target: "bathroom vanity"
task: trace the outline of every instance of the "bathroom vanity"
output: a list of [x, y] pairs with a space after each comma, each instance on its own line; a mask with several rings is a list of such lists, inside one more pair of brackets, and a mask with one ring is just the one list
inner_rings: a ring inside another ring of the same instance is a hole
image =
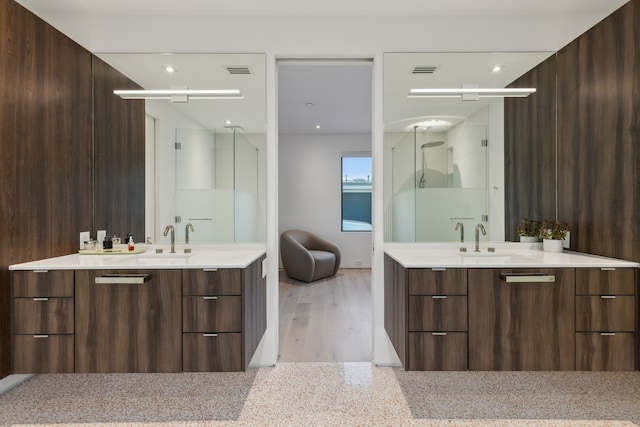
[[405, 370], [593, 370], [638, 370], [638, 263], [567, 252], [553, 255], [525, 245], [507, 244], [493, 252], [461, 253], [454, 247], [435, 249], [424, 246], [420, 249], [393, 247], [385, 249], [385, 328]]
[[264, 249], [212, 248], [194, 249], [192, 254], [156, 254], [154, 250], [135, 255], [71, 255], [10, 266], [12, 273], [12, 336], [13, 342], [12, 373], [180, 372], [185, 371], [241, 371], [246, 369], [266, 329], [266, 281], [263, 267]]

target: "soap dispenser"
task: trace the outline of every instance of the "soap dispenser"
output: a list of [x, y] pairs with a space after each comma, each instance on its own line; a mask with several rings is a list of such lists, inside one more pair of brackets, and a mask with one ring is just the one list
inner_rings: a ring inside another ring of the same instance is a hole
[[128, 242], [128, 250], [130, 251], [134, 251], [134, 243], [133, 238], [130, 234]]

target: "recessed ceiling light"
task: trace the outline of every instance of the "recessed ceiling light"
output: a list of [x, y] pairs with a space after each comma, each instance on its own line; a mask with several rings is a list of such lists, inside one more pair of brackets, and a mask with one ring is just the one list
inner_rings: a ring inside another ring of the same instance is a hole
[[175, 73], [176, 71], [176, 69], [174, 67], [170, 66], [165, 66], [164, 68], [166, 72], [171, 73]]
[[316, 125], [315, 126], [316, 129], [320, 129], [322, 127], [319, 125], [320, 124]]
[[504, 65], [503, 65], [496, 65], [490, 70], [495, 73], [502, 71], [505, 67]]
[[314, 103], [312, 102], [306, 102], [305, 105], [305, 107], [310, 108], [314, 106]]
[[233, 122], [230, 120], [225, 120], [225, 124], [228, 125], [229, 125]]

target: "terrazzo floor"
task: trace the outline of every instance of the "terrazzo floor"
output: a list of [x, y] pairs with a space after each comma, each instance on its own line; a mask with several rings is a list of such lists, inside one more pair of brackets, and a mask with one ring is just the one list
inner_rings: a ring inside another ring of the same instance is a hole
[[345, 425], [408, 426], [502, 426], [513, 425], [536, 426], [631, 426], [640, 422], [640, 372], [615, 373], [561, 372], [405, 372], [400, 368], [376, 367], [369, 363], [293, 363], [279, 362], [275, 367], [255, 369], [240, 373], [116, 374], [37, 375], [0, 396], [0, 426], [56, 425], [61, 426], [100, 425], [111, 426], [323, 426]]

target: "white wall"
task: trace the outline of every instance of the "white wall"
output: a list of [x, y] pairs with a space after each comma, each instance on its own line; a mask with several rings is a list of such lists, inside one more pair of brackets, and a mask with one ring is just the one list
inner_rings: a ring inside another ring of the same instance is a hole
[[341, 232], [341, 156], [350, 152], [372, 151], [371, 135], [279, 135], [279, 196], [278, 200], [279, 214], [279, 228], [280, 232], [290, 229], [300, 229], [309, 231], [336, 244], [340, 249], [342, 258], [341, 267], [348, 268], [362, 267], [371, 268], [371, 232]]

